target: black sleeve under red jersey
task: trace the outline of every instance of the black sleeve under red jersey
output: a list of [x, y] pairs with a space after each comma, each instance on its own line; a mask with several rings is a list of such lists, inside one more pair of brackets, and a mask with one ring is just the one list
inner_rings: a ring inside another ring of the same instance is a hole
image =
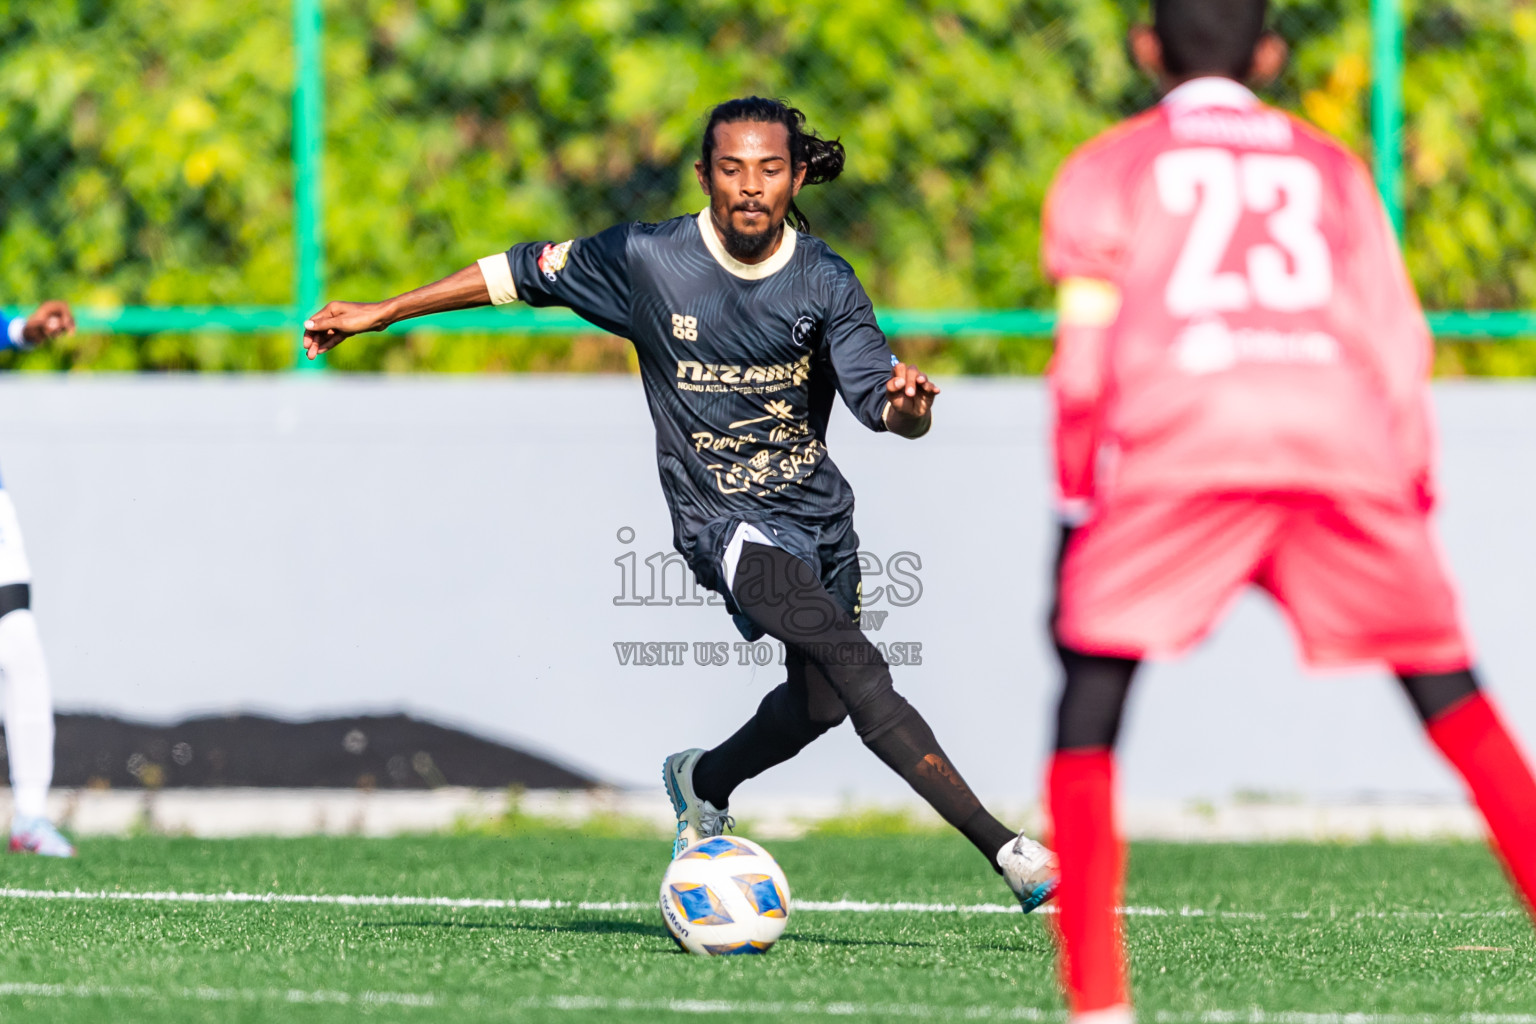
[[560, 243], [528, 242], [515, 245], [507, 252], [518, 299], [535, 307], [564, 306], [605, 331], [631, 339], [631, 279], [628, 260], [628, 243], [631, 225], [623, 223], [592, 236]]

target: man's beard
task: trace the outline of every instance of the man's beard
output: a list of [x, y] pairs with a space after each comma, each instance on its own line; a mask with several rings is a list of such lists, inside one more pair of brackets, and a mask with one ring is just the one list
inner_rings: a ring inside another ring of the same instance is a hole
[[750, 234], [740, 232], [735, 229], [729, 214], [723, 221], [717, 220], [726, 252], [738, 261], [749, 263], [758, 261], [773, 248], [781, 234], [782, 222], [760, 233]]

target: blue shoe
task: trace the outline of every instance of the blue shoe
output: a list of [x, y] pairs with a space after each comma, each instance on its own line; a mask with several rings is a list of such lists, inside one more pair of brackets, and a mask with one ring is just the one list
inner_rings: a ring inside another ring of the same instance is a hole
[[716, 808], [707, 801], [699, 799], [693, 790], [692, 779], [693, 769], [704, 750], [693, 748], [669, 756], [663, 764], [663, 779], [677, 819], [677, 831], [673, 846], [674, 858], [699, 841], [721, 835], [727, 829], [734, 829], [735, 823], [724, 808]]
[[1019, 900], [1024, 913], [1029, 913], [1051, 898], [1055, 894], [1059, 881], [1055, 855], [1044, 846], [1021, 833], [1018, 837], [1004, 846], [997, 855], [997, 861], [1010, 888]]
[[49, 857], [72, 858], [76, 856], [76, 849], [55, 827], [50, 821], [42, 817], [13, 819], [9, 848], [10, 852], [31, 853]]

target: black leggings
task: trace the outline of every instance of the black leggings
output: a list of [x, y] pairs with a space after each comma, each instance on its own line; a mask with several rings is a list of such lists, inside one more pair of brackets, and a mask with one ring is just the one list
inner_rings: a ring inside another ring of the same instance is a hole
[[909, 783], [944, 819], [967, 836], [995, 865], [995, 854], [1015, 835], [986, 811], [947, 758], [923, 717], [894, 689], [888, 663], [805, 562], [776, 547], [747, 542], [738, 561], [732, 596], [740, 610], [771, 636], [785, 644], [790, 677], [764, 698], [753, 718], [730, 738], [701, 757], [694, 770], [694, 787], [699, 796], [722, 808], [739, 782], [789, 758], [847, 716], [864, 744]]

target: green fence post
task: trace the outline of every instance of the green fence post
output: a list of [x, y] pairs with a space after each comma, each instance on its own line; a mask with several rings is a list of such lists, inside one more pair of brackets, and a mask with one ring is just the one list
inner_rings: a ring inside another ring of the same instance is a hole
[[[295, 59], [296, 63], [293, 120], [293, 153], [296, 259], [295, 269], [297, 314], [301, 317], [313, 312], [320, 304], [324, 283], [324, 258], [322, 232], [321, 168], [323, 147], [322, 112], [323, 108], [322, 21], [321, 0], [293, 0]], [[309, 361], [300, 343], [295, 356], [295, 368], [302, 371], [323, 370], [324, 358]]]
[[1400, 236], [1403, 228], [1402, 189], [1403, 84], [1404, 66], [1402, 0], [1371, 0], [1372, 39], [1372, 127], [1375, 179], [1392, 224]]

